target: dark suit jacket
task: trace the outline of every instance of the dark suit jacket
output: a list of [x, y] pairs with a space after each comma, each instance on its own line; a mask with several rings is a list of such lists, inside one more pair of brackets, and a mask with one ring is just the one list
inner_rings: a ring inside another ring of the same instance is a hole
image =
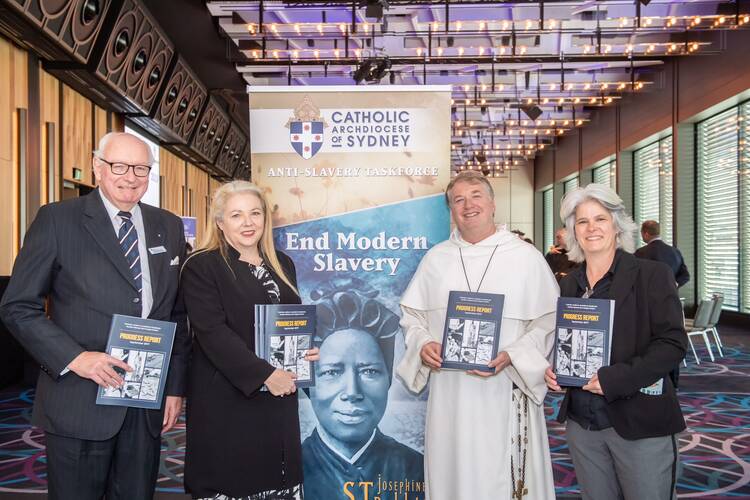
[[[11, 280], [0, 307], [0, 315], [9, 329], [41, 366], [34, 406], [33, 423], [51, 433], [87, 440], [103, 440], [114, 436], [123, 424], [126, 407], [95, 405], [98, 385], [71, 372], [60, 375], [70, 362], [83, 351], [105, 351], [112, 314], [141, 316], [140, 297], [98, 190], [86, 196], [41, 207], [25, 238], [24, 244], [15, 262]], [[184, 389], [190, 342], [184, 310], [177, 298], [180, 265], [169, 265], [177, 256], [181, 265], [185, 257], [185, 245], [183, 225], [178, 217], [164, 210], [140, 203], [143, 218], [147, 248], [163, 246], [167, 252], [147, 255], [152, 283], [153, 304], [149, 318], [177, 322], [176, 337], [165, 391], [167, 395], [183, 395]], [[154, 437], [159, 435], [163, 417], [163, 411], [148, 410], [149, 429]], [[48, 299], [48, 317], [45, 313], [45, 303]]]
[[675, 247], [671, 246], [659, 239], [652, 241], [648, 244], [636, 250], [635, 256], [639, 258], [662, 262], [671, 268], [675, 280], [680, 288], [690, 280], [690, 275], [680, 251]]
[[[616, 432], [625, 439], [637, 439], [675, 434], [686, 427], [673, 385], [668, 374], [684, 357], [688, 340], [683, 325], [680, 301], [670, 270], [662, 263], [639, 259], [618, 249], [622, 253], [610, 290], [610, 298], [616, 300], [610, 366], [599, 368], [598, 375], [607, 405], [607, 415]], [[561, 296], [568, 297], [576, 296], [578, 287], [574, 276], [568, 275], [560, 282]], [[663, 393], [659, 396], [642, 394], [639, 390], [652, 384], [663, 378]], [[563, 400], [558, 418], [561, 422], [565, 420], [570, 397], [568, 392]]]
[[[212, 497], [219, 492], [231, 497], [246, 497], [261, 491], [291, 487], [302, 482], [301, 448], [297, 396], [278, 397], [259, 391], [274, 369], [269, 363], [255, 355], [254, 327], [255, 323], [254, 304], [271, 304], [263, 285], [252, 273], [248, 264], [239, 260], [239, 253], [230, 246], [226, 262], [218, 250], [199, 253], [190, 257], [183, 268], [181, 284], [195, 342], [190, 366], [187, 411], [187, 445], [185, 461], [185, 489], [197, 497]], [[275, 278], [280, 290], [280, 303], [300, 303], [300, 297], [280, 279]], [[287, 275], [296, 284], [295, 270], [291, 259], [280, 251], [276, 253]]]

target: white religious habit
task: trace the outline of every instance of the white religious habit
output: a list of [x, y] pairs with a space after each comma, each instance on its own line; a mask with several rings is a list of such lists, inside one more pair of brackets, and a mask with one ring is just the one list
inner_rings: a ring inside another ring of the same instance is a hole
[[[555, 309], [560, 290], [541, 253], [532, 246], [504, 229], [475, 244], [464, 241], [456, 228], [449, 239], [435, 246], [425, 255], [401, 301], [402, 315], [401, 327], [405, 334], [407, 349], [396, 371], [412, 392], [420, 392], [429, 381], [429, 393], [425, 429], [425, 468], [426, 500], [543, 500], [555, 498], [552, 470], [543, 406], [547, 388], [543, 378], [554, 341]], [[429, 341], [442, 342], [448, 299], [451, 290], [501, 294], [505, 296], [498, 352], [507, 351], [512, 363], [498, 374], [487, 378], [456, 370], [432, 370], [421, 362], [420, 350]]]

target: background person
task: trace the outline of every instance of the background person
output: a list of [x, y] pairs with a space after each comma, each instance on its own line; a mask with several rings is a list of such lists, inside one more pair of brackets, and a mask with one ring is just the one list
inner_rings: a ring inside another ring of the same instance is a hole
[[[302, 469], [297, 397], [293, 373], [277, 369], [254, 354], [254, 304], [299, 304], [294, 264], [288, 256], [275, 250], [272, 237], [271, 215], [266, 198], [256, 186], [246, 181], [234, 181], [221, 186], [214, 194], [207, 233], [203, 244], [188, 259], [182, 271], [181, 287], [195, 340], [193, 357], [190, 363], [185, 471], [185, 489], [196, 498], [230, 498], [255, 499], [278, 498], [297, 500], [302, 498]], [[309, 351], [307, 359], [314, 360], [317, 352]], [[259, 390], [265, 385], [269, 392]]]
[[569, 259], [565, 240], [567, 232], [565, 228], [560, 228], [555, 233], [555, 245], [550, 248], [549, 252], [545, 255], [545, 259], [558, 282], [578, 265]]
[[303, 444], [303, 457], [305, 480], [305, 496], [307, 500], [328, 500], [344, 498], [343, 487], [346, 481], [363, 482], [413, 481], [421, 484], [423, 480], [423, 455], [380, 431], [378, 426], [386, 410], [392, 378], [395, 336], [399, 330], [399, 318], [376, 299], [378, 291], [358, 279], [334, 279], [313, 292], [312, 296], [318, 305], [318, 331], [320, 336], [315, 343], [320, 345], [320, 361], [315, 365], [316, 385], [308, 390], [318, 425]]
[[[561, 423], [567, 419], [566, 434], [571, 456], [584, 499], [664, 500], [675, 497], [677, 450], [675, 434], [685, 429], [685, 424], [674, 388], [668, 373], [684, 356], [687, 342], [677, 292], [671, 272], [664, 264], [636, 258], [629, 253], [634, 247], [635, 224], [625, 212], [622, 201], [612, 189], [599, 184], [591, 184], [568, 193], [563, 199], [560, 214], [568, 230], [567, 241], [571, 260], [583, 264], [561, 281], [561, 296], [614, 299], [615, 313], [611, 344], [611, 364], [602, 368], [581, 388], [569, 388], [561, 405], [558, 419]], [[550, 390], [559, 390], [554, 373], [548, 368], [545, 377]]]
[[[672, 271], [678, 288], [686, 284], [690, 279], [690, 275], [681, 253], [676, 247], [669, 245], [662, 240], [660, 234], [660, 225], [657, 221], [651, 220], [646, 220], [641, 226], [641, 237], [647, 244], [635, 251], [635, 256], [639, 258], [661, 262], [669, 266]], [[679, 383], [680, 365], [679, 361], [670, 373], [675, 388], [678, 388]]]
[[[46, 431], [47, 477], [50, 499], [143, 499], [152, 497], [159, 467], [160, 433], [171, 429], [181, 412], [190, 342], [181, 302], [177, 301], [179, 266], [186, 254], [182, 220], [166, 211], [139, 202], [148, 188], [148, 178], [153, 160], [149, 147], [134, 135], [111, 132], [102, 137], [92, 161], [98, 188], [86, 196], [43, 206], [26, 235], [0, 308], [3, 322], [41, 366], [35, 398], [32, 423]], [[113, 314], [120, 314], [178, 323], [165, 389], [166, 399], [160, 411], [95, 404], [98, 387], [127, 389], [113, 367], [131, 370], [125, 362], [104, 353]], [[49, 300], [48, 317], [44, 306]]]
[[662, 262], [668, 266], [672, 271], [678, 288], [686, 284], [690, 279], [690, 275], [681, 253], [676, 247], [667, 244], [661, 239], [660, 230], [660, 225], [657, 221], [651, 220], [646, 220], [641, 227], [641, 236], [646, 245], [640, 248], [635, 251], [635, 257]]

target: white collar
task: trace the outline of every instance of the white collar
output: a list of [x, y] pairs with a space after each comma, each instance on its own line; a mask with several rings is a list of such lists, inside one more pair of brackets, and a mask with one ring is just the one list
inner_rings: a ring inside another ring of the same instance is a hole
[[456, 246], [465, 247], [474, 245], [477, 246], [492, 247], [511, 242], [515, 243], [516, 242], [525, 243], [513, 233], [506, 230], [504, 226], [497, 226], [497, 231], [484, 239], [474, 244], [465, 241], [457, 227], [453, 231], [450, 236], [450, 241], [454, 243]]
[[348, 458], [339, 452], [332, 444], [328, 442], [323, 432], [317, 432], [322, 442], [334, 453], [342, 459], [350, 464], [354, 464], [364, 453], [371, 444], [376, 434], [377, 428], [376, 428], [367, 442], [350, 458]]
[[[97, 188], [98, 192], [110, 219], [115, 221], [120, 222], [116, 217], [120, 217], [119, 216], [120, 209], [115, 206], [102, 192], [101, 188]], [[137, 202], [129, 212], [135, 217], [137, 213], [140, 213], [140, 207]]]

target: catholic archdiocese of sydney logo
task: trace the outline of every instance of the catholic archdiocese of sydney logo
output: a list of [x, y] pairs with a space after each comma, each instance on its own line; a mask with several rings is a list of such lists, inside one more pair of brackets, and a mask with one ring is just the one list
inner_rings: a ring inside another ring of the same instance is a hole
[[323, 144], [324, 138], [324, 129], [329, 126], [321, 116], [320, 109], [313, 104], [309, 95], [306, 95], [300, 105], [294, 109], [294, 116], [290, 118], [285, 125], [289, 130], [289, 134], [290, 142], [295, 151], [305, 160], [309, 159], [316, 155], [320, 150]]

